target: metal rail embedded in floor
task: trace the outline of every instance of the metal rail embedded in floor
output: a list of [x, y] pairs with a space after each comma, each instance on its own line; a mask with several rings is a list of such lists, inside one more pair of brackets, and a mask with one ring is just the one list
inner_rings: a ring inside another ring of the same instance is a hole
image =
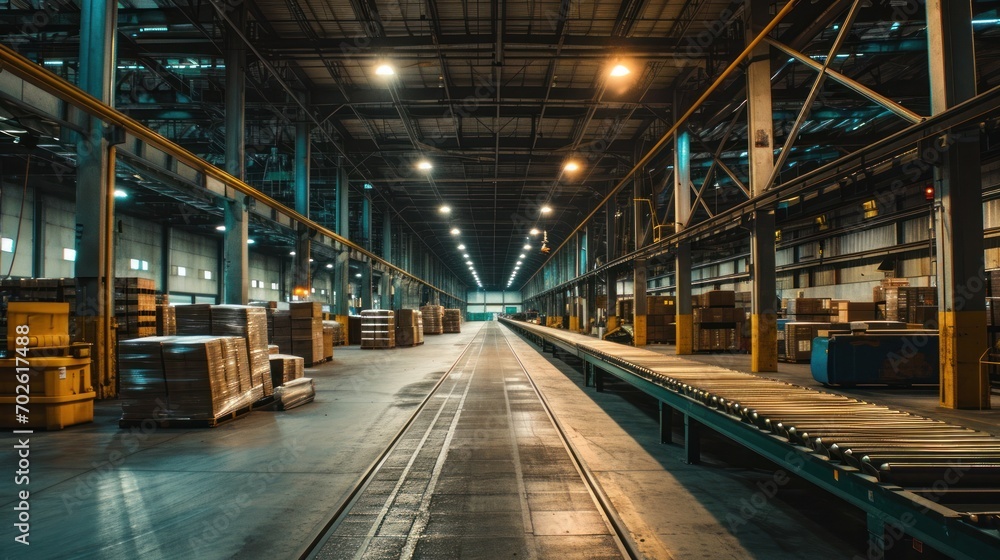
[[669, 442], [673, 409], [682, 413], [688, 461], [698, 462], [698, 428], [707, 426], [867, 512], [871, 548], [880, 549], [902, 531], [955, 558], [1000, 558], [1000, 437], [832, 393], [828, 393], [748, 374], [528, 323], [503, 320], [509, 327], [546, 348], [557, 348], [583, 360], [586, 381], [601, 390], [604, 374], [616, 376], [659, 400], [661, 408], [661, 439]]
[[633, 545], [613, 510], [564, 439], [558, 426], [497, 323], [487, 323], [427, 398], [376, 464], [372, 466], [343, 504], [336, 508], [300, 558], [408, 558], [428, 556], [461, 557], [582, 558], [638, 558]]

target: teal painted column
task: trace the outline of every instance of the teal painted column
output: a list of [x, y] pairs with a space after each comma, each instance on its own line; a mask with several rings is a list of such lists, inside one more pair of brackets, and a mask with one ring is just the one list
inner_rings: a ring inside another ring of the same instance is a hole
[[[307, 217], [310, 217], [310, 181], [311, 147], [310, 139], [311, 129], [310, 123], [304, 114], [296, 124], [294, 164], [294, 183], [295, 211]], [[305, 226], [300, 225], [297, 238], [293, 266], [294, 292], [301, 297], [311, 299], [312, 278], [311, 273], [311, 241], [310, 231]]]
[[[693, 353], [693, 312], [691, 288], [691, 254], [689, 241], [683, 241], [678, 244], [675, 255], [675, 293], [676, 309], [675, 314], [676, 344], [675, 348], [678, 355], [687, 355]], [[674, 136], [674, 198], [676, 231], [681, 231], [691, 215], [690, 138], [687, 132], [681, 132]], [[676, 113], [679, 104], [675, 101], [674, 109]]]
[[[108, 141], [108, 134], [102, 121], [84, 115], [79, 123], [87, 133], [77, 136], [76, 249], [75, 272], [77, 279], [77, 296], [76, 313], [79, 323], [78, 330], [83, 339], [94, 344], [93, 382], [99, 399], [116, 395], [115, 373], [111, 365], [112, 346], [111, 326], [114, 313], [113, 304], [114, 258], [112, 241], [114, 217], [114, 149]], [[113, 104], [113, 87], [115, 67], [116, 3], [97, 0], [82, 0], [81, 13], [79, 87], [109, 106]]]
[[[332, 272], [333, 282], [333, 289], [336, 295], [330, 310], [336, 315], [346, 316], [349, 312], [348, 297], [350, 279], [349, 274], [349, 256], [347, 250], [343, 250], [338, 255]], [[338, 157], [338, 166], [335, 177], [336, 209], [335, 233], [345, 238], [349, 238], [348, 215], [348, 209], [349, 185], [347, 172], [342, 159]]]
[[[225, 98], [225, 144], [226, 150], [225, 169], [228, 173], [241, 180], [245, 178], [244, 128], [246, 47], [237, 33], [227, 29], [225, 40], [226, 87]], [[229, 304], [246, 304], [249, 298], [248, 261], [249, 218], [247, 201], [243, 195], [236, 193], [234, 198], [223, 203], [224, 222], [225, 228], [223, 246], [223, 302]], [[231, 10], [230, 19], [242, 29], [245, 25], [246, 13], [246, 4], [240, 4]]]

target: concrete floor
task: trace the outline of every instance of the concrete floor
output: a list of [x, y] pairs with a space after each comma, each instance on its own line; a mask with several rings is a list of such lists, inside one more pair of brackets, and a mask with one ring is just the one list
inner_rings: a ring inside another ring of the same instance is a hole
[[[430, 390], [486, 324], [466, 323], [463, 334], [428, 336], [424, 346], [386, 351], [337, 347], [334, 362], [306, 371], [317, 382], [317, 402], [286, 412], [259, 411], [211, 430], [119, 430], [116, 402], [99, 402], [94, 423], [31, 436], [31, 547], [13, 544], [14, 477], [0, 476], [0, 505], [11, 516], [1, 524], [0, 558], [292, 558], [312, 537]], [[723, 439], [706, 438], [703, 465], [685, 465], [681, 445], [659, 445], [657, 425], [648, 399], [623, 384], [610, 383], [603, 394], [582, 386], [582, 376], [561, 362], [554, 361], [502, 329], [558, 419], [647, 558], [850, 558], [866, 551], [864, 517], [798, 479], [775, 478], [773, 466]], [[481, 439], [501, 438], [504, 454], [513, 450], [510, 430], [483, 429], [497, 424], [499, 416], [522, 432], [551, 435], [551, 425], [530, 402], [526, 383], [506, 366], [500, 379], [469, 381], [469, 405], [462, 413]], [[473, 465], [488, 468], [477, 453], [498, 453], [459, 447], [447, 452], [448, 485], [490, 484]], [[469, 539], [489, 533], [491, 518], [439, 518], [444, 530]], [[566, 550], [542, 547], [493, 550], [491, 557], [566, 558]], [[599, 536], [587, 534], [594, 542], [567, 547], [578, 557], [600, 557], [607, 552]], [[463, 489], [433, 498], [474, 513], [474, 500]], [[472, 557], [461, 548], [414, 548], [414, 557]], [[526, 407], [517, 422], [500, 403], [504, 388]], [[381, 554], [374, 548], [368, 557], [398, 558], [399, 537]], [[2, 467], [12, 474], [16, 458], [11, 448], [2, 455]], [[498, 509], [513, 513], [512, 492], [507, 492]], [[549, 523], [566, 524], [567, 516], [550, 514]], [[514, 464], [503, 456], [504, 469]]]

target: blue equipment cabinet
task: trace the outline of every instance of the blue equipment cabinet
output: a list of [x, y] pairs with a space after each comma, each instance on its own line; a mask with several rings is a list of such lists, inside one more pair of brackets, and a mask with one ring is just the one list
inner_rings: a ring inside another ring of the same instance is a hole
[[815, 380], [825, 385], [881, 384], [890, 385], [939, 384], [939, 340], [936, 332], [916, 331], [912, 333], [898, 333], [835, 334], [828, 338], [817, 337], [813, 342], [811, 358], [811, 371]]

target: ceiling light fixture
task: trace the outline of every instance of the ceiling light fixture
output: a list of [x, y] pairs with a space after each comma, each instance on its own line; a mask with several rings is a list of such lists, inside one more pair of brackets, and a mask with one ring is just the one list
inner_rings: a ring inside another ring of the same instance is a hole
[[550, 206], [546, 205], [540, 208], [540, 212], [543, 214], [547, 214], [552, 212], [552, 208]]
[[449, 232], [453, 235], [458, 235], [460, 234], [460, 230], [457, 228], [452, 228]]
[[630, 69], [624, 65], [619, 63], [620, 64], [615, 65], [610, 72], [610, 76], [615, 77], [622, 77], [627, 75], [631, 73]]
[[115, 189], [114, 194], [114, 198], [119, 199], [124, 199], [128, 197], [128, 193], [123, 190], [119, 189]]
[[383, 63], [375, 68], [375, 74], [379, 76], [387, 77], [395, 75], [395, 70], [389, 63]]
[[574, 172], [580, 169], [580, 167], [578, 163], [574, 161], [568, 161], [564, 166], [564, 171], [570, 172]]
[[417, 165], [417, 168], [424, 171], [428, 171], [432, 169], [432, 165], [429, 161], [425, 160], [421, 160]]
[[216, 227], [216, 230], [219, 231], [223, 232], [226, 231], [226, 226], [222, 225], [220, 225]]
[[533, 236], [537, 235], [542, 232], [536, 228], [532, 228], [529, 233]]
[[519, 257], [519, 258], [523, 259], [526, 258], [526, 255], [524, 254], [520, 254]]
[[532, 248], [530, 244], [525, 244], [523, 247], [524, 250], [530, 250]]
[[448, 214], [452, 211], [451, 210], [450, 206], [446, 205], [443, 205], [439, 207], [439, 212], [443, 214]]
[[460, 250], [465, 250], [466, 248], [467, 247], [463, 244], [459, 244], [457, 248]]

